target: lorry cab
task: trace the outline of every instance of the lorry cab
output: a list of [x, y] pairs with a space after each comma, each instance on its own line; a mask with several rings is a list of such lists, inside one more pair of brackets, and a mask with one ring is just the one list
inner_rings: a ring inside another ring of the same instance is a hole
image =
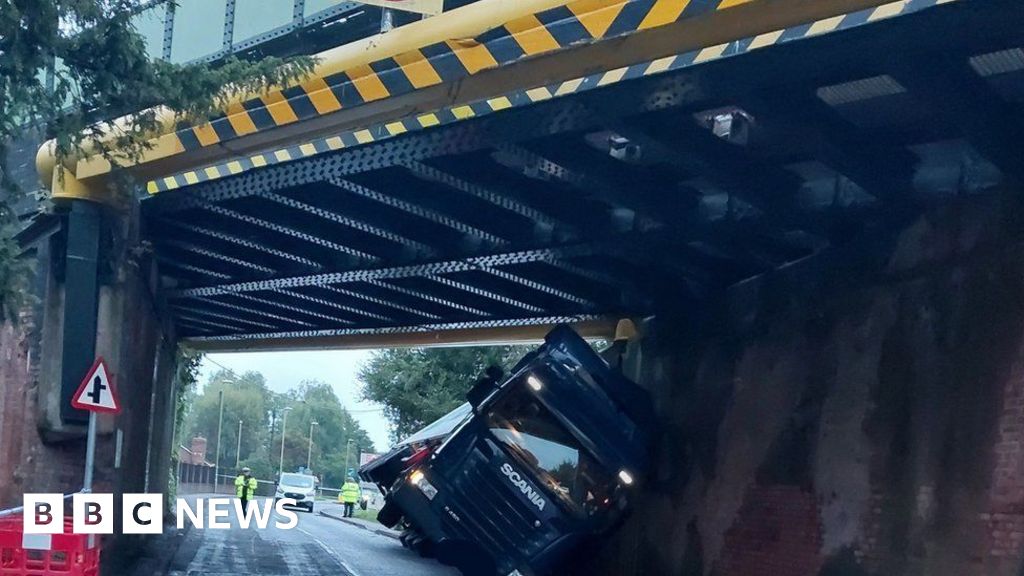
[[401, 524], [408, 530], [403, 541], [422, 552], [435, 554], [439, 560], [475, 575], [539, 575], [547, 573], [578, 543], [610, 530], [629, 508], [631, 496], [648, 471], [651, 405], [645, 392], [603, 361], [584, 340], [568, 327], [558, 327], [547, 336], [544, 344], [519, 362], [505, 381], [485, 377], [469, 392], [470, 404], [445, 417], [451, 430], [439, 437], [421, 437], [423, 443], [402, 445], [392, 456], [393, 479], [379, 474], [387, 464], [378, 462], [375, 470], [362, 471], [385, 489], [387, 503], [379, 518], [387, 525]]

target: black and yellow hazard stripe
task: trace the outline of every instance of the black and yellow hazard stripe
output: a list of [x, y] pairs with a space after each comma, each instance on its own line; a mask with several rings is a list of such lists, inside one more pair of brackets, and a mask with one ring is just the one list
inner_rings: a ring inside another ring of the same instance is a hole
[[488, 69], [506, 65], [527, 57], [558, 50], [578, 43], [599, 40], [669, 24], [684, 19], [746, 3], [753, 0], [577, 0], [566, 5], [515, 19], [467, 41], [446, 41], [416, 49], [366, 65], [362, 65], [322, 78], [316, 78], [284, 90], [274, 90], [262, 96], [233, 106], [222, 115], [200, 126], [183, 126], [175, 130], [184, 150], [193, 150], [231, 140], [246, 135], [446, 82], [452, 82]]
[[[504, 95], [386, 122], [293, 146], [250, 156], [150, 181], [147, 188], [153, 194], [237, 174], [248, 170], [378, 141], [406, 133], [460, 121], [638, 78], [667, 72], [787, 42], [842, 30], [958, 0], [899, 0], [877, 7], [735, 41], [549, 85], [518, 90]], [[337, 97], [334, 101], [317, 100], [307, 92], [308, 101], [296, 106], [287, 98], [263, 98], [262, 102], [273, 101], [278, 107], [288, 104], [291, 115], [280, 109], [255, 113], [258, 107], [249, 102], [234, 109], [250, 111], [244, 122], [230, 114], [207, 128], [190, 128], [189, 142], [207, 142], [223, 133], [240, 135], [276, 125], [277, 119], [291, 122], [320, 110], [339, 109], [436, 83], [446, 82], [493, 65], [501, 58], [516, 58], [516, 52], [507, 46], [499, 49], [490, 41], [467, 48], [448, 43], [418, 50], [419, 56], [401, 56], [365, 67], [363, 79], [357, 82], [348, 73], [338, 75], [355, 86], [331, 83], [331, 79], [322, 80]], [[569, 28], [567, 14], [572, 14], [577, 26], [591, 38], [658, 25], [689, 15], [690, 6], [703, 6], [702, 10], [737, 4], [746, 0], [728, 0], [705, 2], [678, 0], [647, 0], [647, 10], [640, 10], [641, 2], [626, 1], [609, 6], [606, 0], [580, 0], [546, 13], [537, 21], [544, 25], [530, 29], [523, 23], [506, 25], [507, 37], [497, 33], [493, 41], [506, 37], [516, 42], [522, 55], [529, 53], [525, 46], [538, 50], [543, 46], [562, 45], [581, 35], [580, 31]], [[539, 34], [542, 27], [551, 39], [523, 38], [522, 34]], [[562, 22], [565, 27], [549, 26], [547, 21]], [[218, 127], [218, 122], [228, 122], [232, 128]], [[586, 11], [587, 5], [605, 8]]]

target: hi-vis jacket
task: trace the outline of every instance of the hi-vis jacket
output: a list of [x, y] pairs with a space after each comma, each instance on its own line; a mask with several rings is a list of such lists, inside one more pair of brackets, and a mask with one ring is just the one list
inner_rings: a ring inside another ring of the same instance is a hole
[[359, 484], [349, 481], [342, 486], [339, 496], [339, 500], [344, 503], [354, 503], [358, 502], [361, 492]]
[[255, 477], [251, 477], [246, 481], [245, 476], [241, 474], [235, 478], [236, 497], [247, 500], [252, 499], [257, 489], [258, 484]]

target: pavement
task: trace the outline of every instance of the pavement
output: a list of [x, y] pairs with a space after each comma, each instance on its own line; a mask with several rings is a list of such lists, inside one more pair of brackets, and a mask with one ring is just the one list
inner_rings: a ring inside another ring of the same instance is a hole
[[379, 535], [397, 540], [400, 536], [400, 532], [388, 528], [377, 522], [354, 517], [350, 518], [345, 518], [343, 514], [343, 506], [335, 503], [322, 505], [315, 511], [320, 515], [329, 518], [363, 529], [370, 531]]
[[[171, 562], [167, 576], [459, 576], [457, 571], [421, 557], [403, 548], [393, 533], [377, 523], [356, 519], [341, 519], [341, 507], [335, 504], [318, 503], [318, 507], [324, 514], [295, 511], [300, 521], [295, 528], [286, 530], [274, 527], [275, 520], [287, 521], [274, 513], [267, 529], [241, 528], [232, 517], [230, 530], [190, 529], [185, 533]], [[188, 497], [193, 501], [201, 497]]]

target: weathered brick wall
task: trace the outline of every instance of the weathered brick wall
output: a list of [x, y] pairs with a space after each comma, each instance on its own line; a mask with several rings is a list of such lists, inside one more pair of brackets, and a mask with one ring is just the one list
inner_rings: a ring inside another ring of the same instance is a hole
[[728, 307], [692, 331], [693, 319], [656, 320], [644, 342], [641, 380], [654, 394], [663, 427], [655, 475], [623, 529], [575, 561], [573, 574], [704, 576], [1017, 576], [1024, 556], [1024, 260], [1018, 200], [969, 200], [927, 215], [903, 231], [876, 269], [862, 270], [859, 276], [814, 277], [803, 283], [767, 283], [738, 289]]
[[36, 335], [37, 326], [34, 315], [25, 312], [17, 324], [7, 323], [0, 324], [0, 428], [0, 509], [20, 505], [22, 493], [29, 490], [37, 492], [69, 492], [80, 487], [84, 463], [84, 450], [73, 444], [50, 445], [44, 444], [38, 432], [37, 385], [39, 359]]
[[[121, 416], [99, 416], [94, 490], [102, 492], [164, 492], [169, 478], [170, 448], [174, 406], [174, 337], [164, 327], [153, 296], [150, 262], [132, 260], [124, 241], [121, 253], [104, 255], [113, 262], [114, 274], [106, 275], [100, 290], [96, 352], [105, 358], [112, 371], [125, 409]], [[85, 426], [68, 426], [60, 423], [60, 369], [64, 287], [46, 260], [48, 245], [43, 245], [35, 288], [36, 305], [26, 312], [18, 325], [0, 324], [0, 507], [19, 505], [24, 491], [67, 493], [81, 489], [84, 470]], [[125, 228], [124, 236], [133, 236], [130, 218], [115, 221]]]
[[992, 485], [988, 509], [978, 515], [984, 535], [981, 560], [995, 572], [1013, 574], [1024, 554], [1024, 352], [1014, 365], [1005, 387], [998, 422], [998, 434], [993, 451]]
[[20, 460], [22, 431], [24, 427], [24, 411], [19, 408], [25, 403], [29, 378], [26, 368], [28, 364], [28, 350], [25, 327], [3, 322], [0, 326], [0, 471], [0, 508], [9, 507], [14, 500], [14, 488], [13, 465]]
[[818, 512], [816, 495], [797, 486], [778, 485], [770, 486], [754, 486], [750, 488], [733, 524], [725, 534], [723, 552], [715, 570], [721, 576], [747, 576], [756, 574], [764, 576], [804, 576], [818, 573], [821, 566], [821, 523]]

